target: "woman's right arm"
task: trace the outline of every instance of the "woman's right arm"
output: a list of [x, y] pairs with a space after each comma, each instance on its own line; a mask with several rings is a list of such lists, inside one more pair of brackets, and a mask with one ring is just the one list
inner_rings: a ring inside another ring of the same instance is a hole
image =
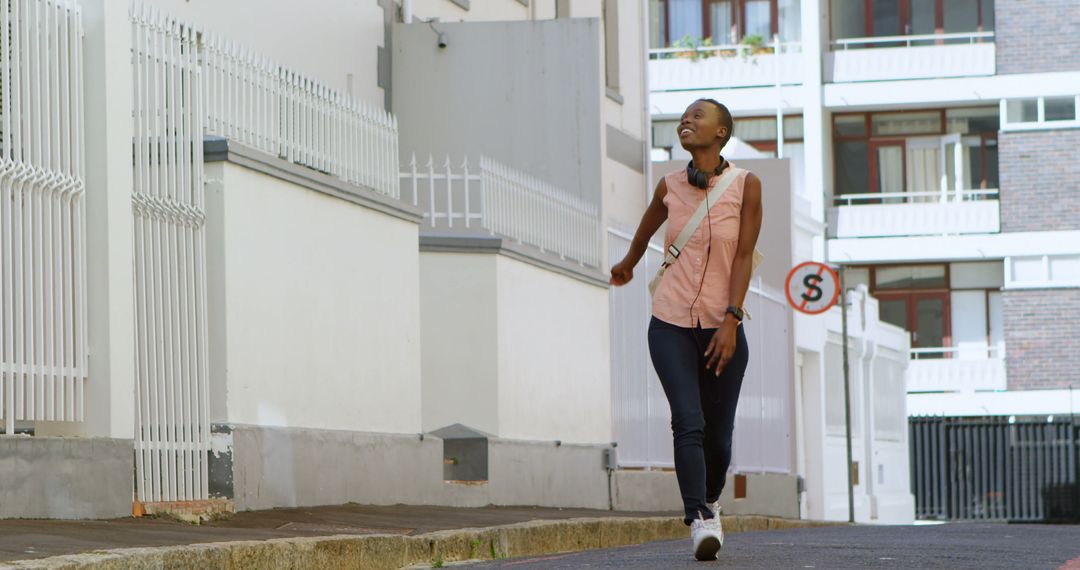
[[650, 239], [667, 219], [667, 208], [663, 201], [667, 192], [666, 181], [662, 177], [655, 189], [653, 197], [640, 222], [628, 251], [622, 261], [612, 266], [610, 284], [617, 286], [624, 285], [633, 278], [633, 269], [647, 250]]

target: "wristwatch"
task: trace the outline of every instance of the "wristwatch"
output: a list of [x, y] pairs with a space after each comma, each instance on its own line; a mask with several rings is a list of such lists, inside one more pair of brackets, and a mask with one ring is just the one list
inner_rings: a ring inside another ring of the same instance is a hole
[[741, 308], [733, 306], [728, 306], [725, 313], [733, 315], [737, 321], [741, 322], [744, 318], [744, 312]]

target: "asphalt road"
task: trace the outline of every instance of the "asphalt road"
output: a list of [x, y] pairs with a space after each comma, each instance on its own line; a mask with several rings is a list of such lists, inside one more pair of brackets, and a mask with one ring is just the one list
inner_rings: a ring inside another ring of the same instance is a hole
[[1080, 570], [1080, 526], [985, 524], [954, 523], [941, 525], [828, 527], [796, 530], [740, 533], [727, 536], [718, 561], [704, 563], [693, 561], [689, 540], [658, 542], [638, 546], [528, 559], [513, 559], [470, 566], [477, 568], [553, 569], [570, 568], [671, 569], [681, 568], [798, 569], [898, 568], [909, 569], [1057, 569]]

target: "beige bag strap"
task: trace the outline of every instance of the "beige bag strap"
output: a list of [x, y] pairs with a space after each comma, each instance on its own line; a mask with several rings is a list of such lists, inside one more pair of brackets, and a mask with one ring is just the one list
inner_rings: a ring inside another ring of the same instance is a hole
[[717, 183], [711, 188], [702, 202], [666, 252], [663, 266], [667, 267], [673, 264], [705, 216], [708, 209], [718, 201], [734, 181], [735, 177], [745, 170], [734, 167], [730, 167], [721, 177]]

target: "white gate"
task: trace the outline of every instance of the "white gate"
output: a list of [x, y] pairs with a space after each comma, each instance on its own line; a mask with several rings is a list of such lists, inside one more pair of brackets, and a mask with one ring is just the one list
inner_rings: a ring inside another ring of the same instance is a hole
[[83, 421], [83, 386], [87, 367], [84, 236], [84, 156], [83, 149], [81, 15], [77, 3], [66, 0], [0, 0], [0, 138], [0, 385], [0, 414], [5, 420], [6, 433], [13, 433], [16, 421]]
[[[620, 467], [641, 468], [655, 467], [666, 468], [673, 467], [673, 445], [670, 426], [670, 410], [660, 383], [651, 362], [646, 335], [651, 313], [651, 299], [646, 285], [664, 258], [660, 247], [651, 245], [635, 270], [635, 278], [625, 286], [610, 288], [610, 315], [613, 427]], [[609, 261], [613, 265], [622, 259], [628, 251], [632, 236], [609, 228], [608, 237]]]
[[136, 487], [139, 500], [149, 502], [187, 501], [207, 499], [209, 423], [208, 398], [207, 325], [203, 165], [203, 116], [198, 34], [191, 28], [136, 7], [132, 9], [133, 54], [135, 179], [133, 197], [134, 226], [136, 329]]
[[[667, 468], [673, 466], [673, 447], [668, 404], [651, 362], [647, 340], [647, 328], [651, 315], [651, 300], [646, 286], [663, 259], [662, 248], [651, 244], [644, 258], [635, 269], [633, 281], [624, 286], [610, 289], [613, 420], [620, 467], [641, 468]], [[755, 277], [744, 303], [752, 318], [744, 324], [751, 356], [743, 382], [736, 417], [731, 470], [747, 472], [792, 472], [791, 415], [793, 356], [790, 312], [781, 292], [771, 290]], [[627, 253], [632, 235], [609, 228], [608, 234], [609, 262], [614, 265]]]

